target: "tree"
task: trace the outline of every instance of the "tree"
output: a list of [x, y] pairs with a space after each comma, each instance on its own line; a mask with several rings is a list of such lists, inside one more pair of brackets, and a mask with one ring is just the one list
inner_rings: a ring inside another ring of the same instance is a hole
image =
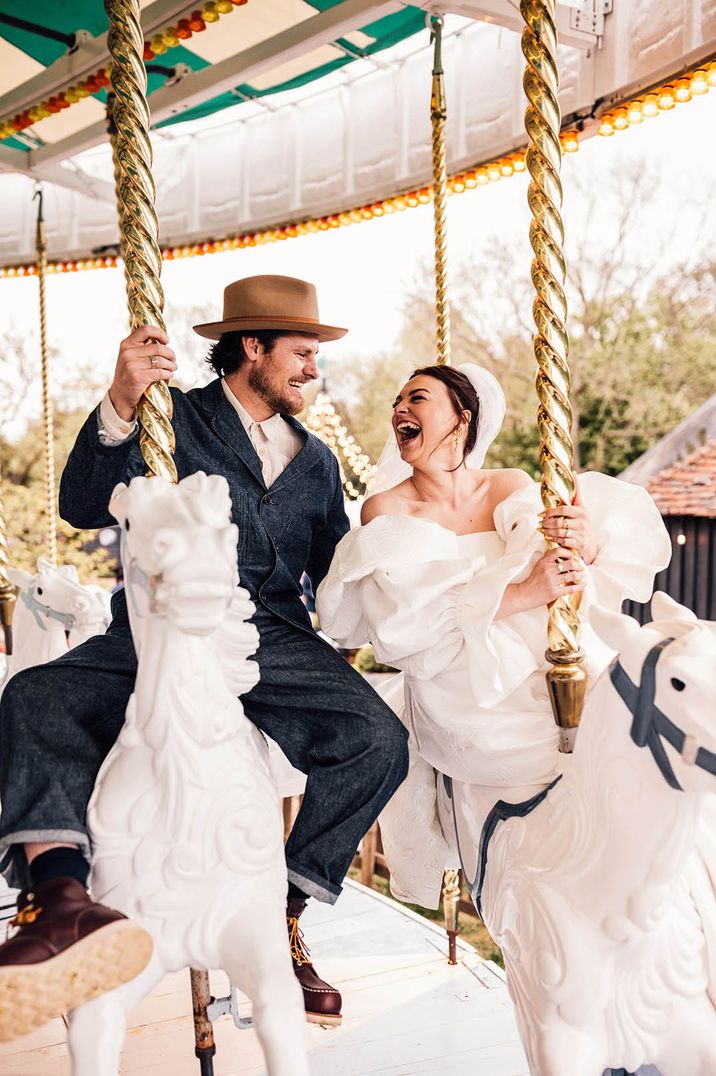
[[[3, 481], [1, 492], [7, 530], [7, 539], [9, 562], [11, 566], [35, 572], [38, 558], [47, 556], [46, 532], [46, 508], [44, 487], [36, 481], [26, 486]], [[114, 577], [104, 549], [99, 549], [89, 552], [85, 547], [90, 536], [88, 532], [76, 530], [63, 521], [57, 520], [57, 530], [58, 564], [73, 564], [78, 570], [82, 583], [106, 583]]]
[[[652, 252], [640, 241], [639, 209], [657, 195], [644, 167], [603, 176], [599, 186], [605, 197], [597, 205], [591, 188], [573, 186], [571, 198], [582, 201], [584, 225], [568, 249], [568, 300], [576, 467], [617, 474], [707, 399], [716, 389], [713, 371], [716, 352], [716, 262], [706, 256], [656, 272]], [[508, 406], [504, 427], [488, 459], [493, 466], [520, 466], [537, 477], [539, 437], [536, 425], [535, 363], [532, 347], [532, 285], [526, 272], [515, 274], [514, 252], [498, 239], [488, 243], [488, 253], [459, 265], [451, 282], [452, 362], [476, 361], [493, 372], [505, 390]], [[435, 362], [434, 302], [430, 284], [421, 284], [405, 299], [403, 328], [394, 353], [371, 362], [341, 360], [342, 381], [335, 389], [355, 436], [374, 459], [390, 431], [390, 406], [398, 386], [415, 367]], [[426, 265], [421, 279], [431, 281], [430, 267]]]
[[[22, 436], [14, 442], [0, 438], [0, 474], [2, 478], [2, 500], [10, 566], [35, 571], [38, 557], [47, 555], [46, 494], [44, 484], [44, 426], [41, 418], [33, 418], [28, 423]], [[101, 396], [102, 389], [93, 378], [91, 370], [82, 370], [63, 380], [50, 355], [54, 399], [63, 401], [63, 407], [54, 411], [54, 450], [56, 475], [60, 475], [69, 451], [88, 412]], [[10, 336], [0, 354], [0, 385], [8, 386], [8, 396], [2, 399], [7, 408], [6, 421], [13, 417], [17, 410], [38, 388], [38, 377], [29, 371], [35, 362], [33, 348]], [[77, 531], [57, 518], [58, 562], [76, 565], [83, 582], [99, 582], [112, 576], [111, 567], [103, 550], [88, 552], [85, 547], [89, 536], [87, 532]]]

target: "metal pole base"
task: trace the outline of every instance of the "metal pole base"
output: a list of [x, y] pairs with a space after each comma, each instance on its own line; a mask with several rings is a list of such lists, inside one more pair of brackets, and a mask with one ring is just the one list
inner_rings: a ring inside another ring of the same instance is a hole
[[207, 972], [202, 970], [190, 969], [190, 975], [194, 1020], [195, 1042], [195, 1054], [200, 1064], [200, 1070], [201, 1076], [214, 1076], [213, 1058], [216, 1052], [212, 1023], [207, 1011], [208, 1007], [213, 1000], [210, 993], [209, 977]]
[[199, 1061], [200, 1069], [200, 1076], [214, 1076], [214, 1070], [213, 1057], [216, 1051], [214, 1046], [209, 1053], [209, 1051], [199, 1051], [197, 1048], [196, 1053]]

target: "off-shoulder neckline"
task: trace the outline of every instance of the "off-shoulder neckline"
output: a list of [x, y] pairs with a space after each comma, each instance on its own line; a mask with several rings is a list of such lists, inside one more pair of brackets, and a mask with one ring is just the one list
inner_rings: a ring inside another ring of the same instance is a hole
[[[496, 528], [460, 534], [451, 529], [444, 526], [436, 521], [403, 513], [384, 513], [374, 517], [368, 524], [361, 524], [359, 529], [363, 529], [382, 519], [390, 519], [407, 520], [436, 527], [457, 539], [482, 535], [496, 534], [499, 538], [499, 533]], [[513, 498], [520, 494], [524, 494], [530, 487], [521, 485], [496, 505], [493, 514], [493, 520], [499, 508], [506, 504]]]
[[404, 520], [437, 528], [452, 536], [457, 539], [474, 537], [488, 535], [499, 535], [498, 531], [494, 528], [487, 530], [476, 531], [459, 534], [453, 530], [444, 526], [433, 520], [402, 513], [385, 513], [375, 516], [368, 524], [361, 524], [360, 529], [365, 529], [369, 527], [380, 520], [390, 520], [388, 519]]

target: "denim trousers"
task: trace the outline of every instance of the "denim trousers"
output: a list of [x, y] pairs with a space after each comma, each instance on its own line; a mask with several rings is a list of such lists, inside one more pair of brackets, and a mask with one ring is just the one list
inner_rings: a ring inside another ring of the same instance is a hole
[[[261, 680], [242, 700], [246, 715], [281, 747], [292, 764], [308, 776], [304, 800], [285, 848], [289, 877], [302, 891], [328, 903], [334, 903], [358, 844], [407, 773], [407, 733], [395, 715], [355, 670], [325, 641], [260, 607], [254, 620], [261, 636], [257, 656]], [[97, 773], [120, 732], [138, 667], [128, 624], [120, 623], [49, 663], [22, 671], [9, 681], [0, 702], [0, 848], [6, 849], [3, 867], [12, 885], [28, 884], [23, 843], [61, 841], [76, 843], [91, 857], [85, 816]]]

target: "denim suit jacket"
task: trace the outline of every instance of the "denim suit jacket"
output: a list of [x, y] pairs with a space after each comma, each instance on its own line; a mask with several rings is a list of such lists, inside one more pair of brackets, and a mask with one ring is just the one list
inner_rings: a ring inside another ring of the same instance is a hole
[[[174, 411], [172, 423], [176, 434], [175, 458], [179, 479], [200, 470], [225, 476], [229, 484], [233, 520], [239, 528], [238, 559], [241, 581], [256, 602], [293, 625], [310, 630], [310, 620], [301, 599], [301, 577], [305, 570], [316, 588], [328, 570], [336, 544], [350, 527], [344, 509], [342, 485], [337, 461], [329, 449], [291, 417], [283, 416], [305, 440], [302, 448], [268, 490], [263, 478], [259, 458], [238, 416], [225, 397], [219, 378], [204, 387], [185, 392], [171, 388]], [[97, 410], [88, 417], [67, 460], [60, 484], [59, 505], [61, 517], [76, 528], [97, 528], [115, 524], [107, 506], [115, 485], [147, 472], [136, 435], [120, 445], [104, 446], [99, 439], [99, 418]], [[122, 591], [120, 601], [114, 603], [115, 620], [126, 623], [126, 605]]]

